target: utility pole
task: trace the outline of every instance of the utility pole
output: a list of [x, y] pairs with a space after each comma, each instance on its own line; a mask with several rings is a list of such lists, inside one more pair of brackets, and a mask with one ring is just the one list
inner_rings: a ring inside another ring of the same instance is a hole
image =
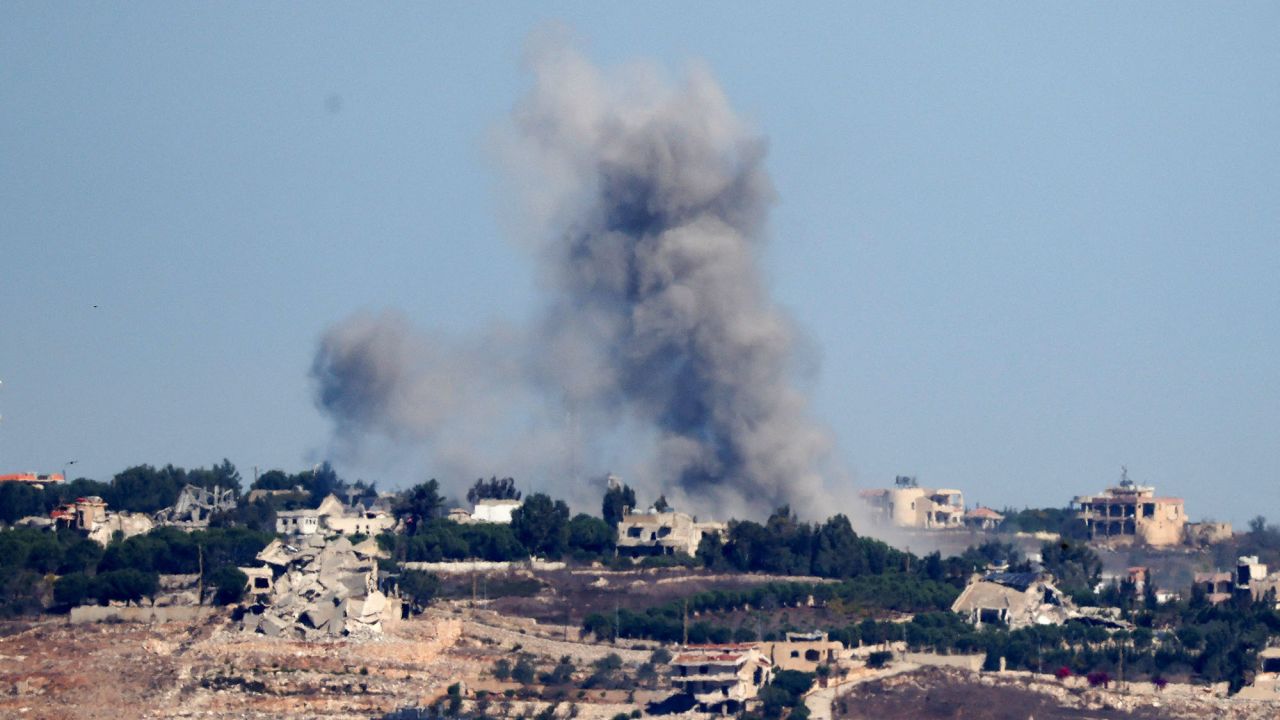
[[202, 606], [204, 598], [203, 563], [203, 546], [201, 543], [197, 543], [198, 557], [198, 605]]
[[682, 616], [682, 646], [688, 646], [688, 601], [686, 597], [683, 601], [682, 605], [683, 609]]

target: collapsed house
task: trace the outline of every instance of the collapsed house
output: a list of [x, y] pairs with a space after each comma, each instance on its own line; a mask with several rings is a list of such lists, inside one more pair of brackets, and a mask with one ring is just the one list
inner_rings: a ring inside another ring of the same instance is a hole
[[692, 697], [699, 709], [705, 712], [737, 713], [757, 698], [762, 687], [768, 683], [773, 673], [773, 663], [753, 644], [693, 645], [684, 649], [671, 660], [672, 683], [681, 693]]
[[640, 513], [625, 512], [617, 527], [616, 545], [618, 554], [631, 556], [652, 555], [672, 555], [677, 554], [694, 555], [703, 537], [710, 534], [723, 535], [727, 532], [727, 524], [718, 522], [698, 522], [695, 517], [679, 512], [659, 512], [651, 508], [647, 511]]
[[986, 624], [1002, 624], [1014, 629], [1038, 625], [1060, 625], [1070, 621], [1076, 621], [1119, 629], [1132, 627], [1121, 619], [1118, 608], [1078, 607], [1054, 585], [1052, 576], [1043, 572], [990, 572], [984, 575], [975, 575], [953, 603], [951, 609], [979, 628]]
[[109, 511], [107, 503], [99, 496], [86, 496], [57, 506], [50, 513], [49, 517], [55, 529], [71, 529], [86, 533], [88, 538], [105, 547], [118, 533], [125, 538], [148, 533], [155, 525], [149, 516], [139, 513]]
[[401, 614], [399, 597], [386, 595], [379, 586], [377, 558], [381, 552], [371, 539], [354, 546], [344, 537], [327, 542], [319, 535], [298, 538], [296, 546], [276, 539], [256, 556], [263, 566], [240, 569], [249, 577], [247, 589], [253, 599], [242, 615], [243, 629], [275, 637], [282, 636], [309, 639], [331, 636], [382, 632], [382, 622], [399, 618]]
[[234, 511], [238, 505], [235, 491], [229, 488], [224, 489], [218, 486], [209, 489], [187, 483], [173, 505], [155, 513], [153, 517], [158, 525], [181, 527], [187, 529], [207, 528], [211, 517], [214, 513]]
[[916, 529], [955, 529], [963, 526], [965, 514], [963, 492], [955, 489], [933, 489], [920, 487], [915, 477], [900, 476], [895, 479], [894, 487], [860, 491], [860, 496], [870, 507], [879, 522], [886, 522], [898, 527]]

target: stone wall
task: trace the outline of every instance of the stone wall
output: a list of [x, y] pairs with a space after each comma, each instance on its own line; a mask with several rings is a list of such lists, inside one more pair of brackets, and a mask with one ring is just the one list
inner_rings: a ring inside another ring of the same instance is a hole
[[69, 622], [74, 624], [113, 621], [163, 623], [180, 621], [185, 622], [193, 621], [213, 614], [214, 610], [208, 607], [188, 606], [127, 607], [90, 605], [75, 607], [70, 610]]

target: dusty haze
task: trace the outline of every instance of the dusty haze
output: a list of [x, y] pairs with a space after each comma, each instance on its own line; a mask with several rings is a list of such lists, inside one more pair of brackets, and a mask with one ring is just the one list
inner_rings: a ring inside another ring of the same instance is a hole
[[357, 314], [331, 327], [320, 341], [312, 369], [318, 406], [334, 421], [336, 446], [355, 453], [372, 439], [425, 448], [432, 474], [457, 485], [480, 475], [510, 474], [570, 497], [582, 497], [577, 478], [600, 475], [621, 460], [638, 474], [624, 479], [653, 496], [660, 491], [689, 509], [759, 516], [785, 502], [806, 514], [826, 516], [821, 475], [830, 447], [828, 432], [811, 418], [806, 399], [794, 384], [796, 332], [769, 295], [758, 266], [773, 189], [764, 165], [766, 143], [737, 117], [709, 72], [696, 66], [674, 85], [643, 65], [607, 73], [593, 66], [556, 35], [535, 40], [528, 56], [534, 82], [493, 144], [523, 209], [520, 244], [534, 253], [539, 271], [541, 306], [525, 327], [490, 329], [470, 338], [445, 338], [413, 327], [399, 313]]

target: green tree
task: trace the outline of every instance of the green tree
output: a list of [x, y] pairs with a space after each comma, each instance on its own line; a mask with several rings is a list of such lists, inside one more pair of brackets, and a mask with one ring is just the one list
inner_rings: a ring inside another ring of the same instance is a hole
[[15, 482], [0, 483], [0, 522], [11, 524], [24, 517], [35, 515], [41, 515], [45, 514], [44, 496], [43, 492], [23, 483]]
[[294, 489], [295, 485], [293, 478], [281, 470], [277, 469], [272, 469], [261, 474], [251, 485], [251, 489], [272, 490], [290, 490]]
[[433, 574], [422, 571], [409, 570], [402, 574], [399, 581], [400, 592], [410, 601], [412, 611], [416, 614], [423, 612], [438, 593], [440, 585], [439, 579]]
[[1058, 542], [1047, 542], [1042, 545], [1041, 552], [1043, 565], [1057, 580], [1058, 587], [1075, 598], [1079, 602], [1091, 602], [1093, 590], [1100, 580], [1102, 565], [1100, 558], [1085, 543], [1075, 543], [1063, 540]]
[[571, 520], [569, 526], [569, 537], [568, 544], [571, 551], [580, 552], [593, 555], [602, 555], [613, 551], [615, 543], [615, 531], [602, 519], [590, 516], [584, 513], [580, 513]]
[[84, 604], [86, 600], [96, 599], [96, 592], [93, 579], [82, 572], [75, 572], [59, 577], [54, 584], [54, 599], [57, 604], [68, 606], [76, 606]]
[[226, 565], [220, 567], [209, 575], [209, 582], [214, 590], [214, 602], [218, 605], [230, 605], [240, 602], [246, 591], [248, 580], [247, 575], [237, 567]]
[[554, 500], [544, 493], [535, 493], [527, 498], [523, 504], [513, 512], [511, 526], [518, 540], [532, 553], [553, 559], [559, 558], [567, 546], [568, 542], [569, 508], [562, 500]]
[[604, 496], [602, 506], [602, 519], [614, 529], [620, 521], [628, 508], [634, 509], [636, 505], [636, 496], [634, 490], [624, 483], [613, 483], [607, 490]]
[[849, 519], [842, 513], [828, 519], [817, 532], [814, 546], [812, 566], [813, 573], [821, 577], [838, 578], [846, 578], [855, 577], [866, 572], [866, 559]]
[[439, 518], [445, 502], [439, 492], [439, 484], [437, 480], [431, 479], [411, 488], [403, 493], [393, 510], [395, 516], [404, 521], [409, 534], [414, 535], [424, 531], [433, 519]]
[[469, 503], [474, 504], [484, 499], [502, 499], [520, 500], [521, 492], [516, 488], [514, 479], [510, 477], [498, 478], [494, 476], [487, 481], [482, 478], [478, 479], [468, 491], [466, 497]]
[[107, 571], [95, 577], [95, 585], [100, 601], [140, 602], [143, 597], [153, 597], [158, 589], [158, 575], [153, 572], [145, 572], [133, 569]]

